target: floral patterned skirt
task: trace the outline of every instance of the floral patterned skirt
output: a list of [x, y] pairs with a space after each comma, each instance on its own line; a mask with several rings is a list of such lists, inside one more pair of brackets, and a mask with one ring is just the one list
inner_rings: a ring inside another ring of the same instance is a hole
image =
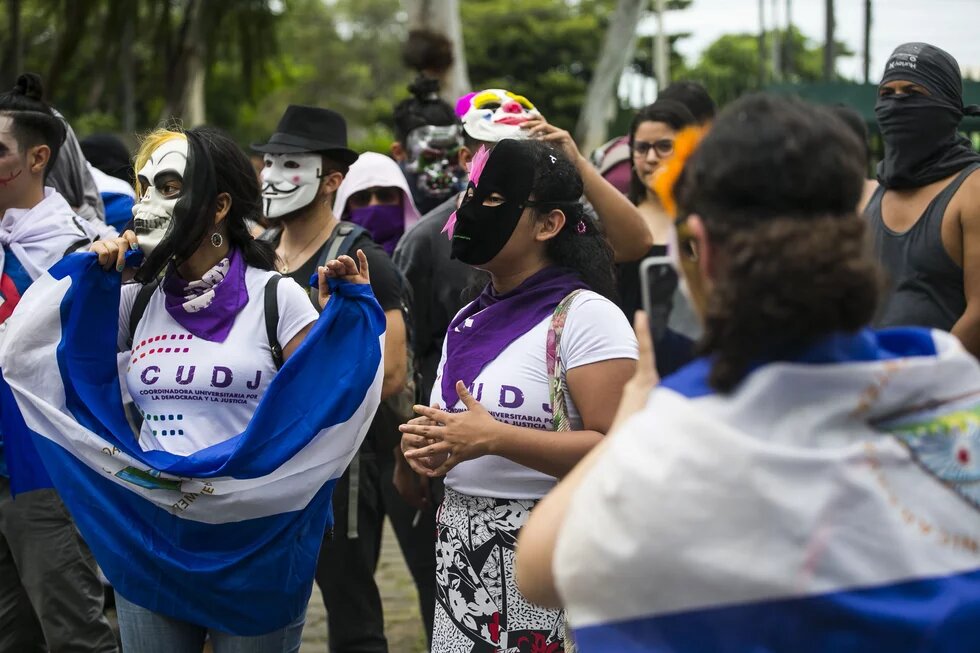
[[431, 653], [564, 653], [564, 619], [561, 611], [544, 609], [528, 602], [518, 591], [514, 574], [515, 550], [518, 533], [538, 500], [516, 500], [464, 495], [447, 488], [438, 514], [436, 552], [436, 604]]

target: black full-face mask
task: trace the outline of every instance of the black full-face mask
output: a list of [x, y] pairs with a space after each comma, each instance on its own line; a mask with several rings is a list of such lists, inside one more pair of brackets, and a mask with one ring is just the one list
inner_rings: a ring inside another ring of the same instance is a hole
[[980, 159], [966, 138], [958, 134], [957, 128], [964, 115], [976, 113], [977, 107], [964, 107], [962, 101], [962, 82], [958, 65], [951, 55], [940, 49], [924, 43], [908, 43], [897, 47], [889, 59], [881, 83], [885, 84], [897, 80], [913, 82], [927, 89], [931, 95], [888, 95], [879, 97], [874, 109], [885, 146], [885, 156], [878, 168], [878, 180], [887, 188], [913, 188], [923, 186], [951, 175]]
[[[456, 220], [452, 237], [452, 257], [470, 265], [482, 265], [494, 258], [503, 248], [518, 225], [531, 193], [535, 174], [534, 158], [525, 141], [506, 139], [496, 145], [480, 170], [479, 162], [475, 159], [466, 197], [456, 213]], [[497, 206], [484, 206], [483, 202], [494, 193], [501, 195], [505, 200]]]

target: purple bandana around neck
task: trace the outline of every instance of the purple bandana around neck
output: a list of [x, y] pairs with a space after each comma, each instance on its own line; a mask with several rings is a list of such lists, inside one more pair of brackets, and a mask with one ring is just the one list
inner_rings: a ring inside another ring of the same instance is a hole
[[212, 268], [198, 281], [187, 282], [181, 279], [172, 263], [161, 285], [164, 292], [166, 310], [175, 321], [192, 334], [205, 340], [221, 343], [226, 340], [238, 314], [249, 301], [245, 280], [246, 266], [238, 249], [232, 249], [229, 255]]
[[460, 380], [469, 388], [483, 368], [492, 361], [514, 341], [547, 318], [564, 298], [573, 291], [587, 287], [577, 274], [565, 268], [548, 267], [533, 275], [512, 291], [495, 295], [490, 284], [477, 299], [461, 311], [452, 321], [447, 331], [446, 362], [442, 371], [441, 390], [447, 409], [457, 404], [456, 382]]

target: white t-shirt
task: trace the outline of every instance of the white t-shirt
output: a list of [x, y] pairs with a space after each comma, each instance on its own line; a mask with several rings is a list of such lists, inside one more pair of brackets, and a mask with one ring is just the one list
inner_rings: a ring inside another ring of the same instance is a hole
[[[139, 443], [144, 450], [161, 450], [186, 455], [221, 442], [244, 430], [276, 370], [265, 327], [264, 294], [266, 282], [275, 273], [246, 267], [246, 284], [249, 300], [237, 316], [226, 340], [220, 343], [207, 341], [192, 335], [173, 319], [165, 308], [163, 291], [159, 288], [154, 292], [136, 329], [131, 352], [124, 368], [126, 384], [136, 406], [144, 417]], [[280, 280], [277, 290], [279, 317], [277, 333], [279, 345], [284, 346], [306, 326], [317, 319], [318, 315], [305, 291], [291, 279]], [[119, 315], [119, 341], [121, 350], [127, 346], [130, 315], [140, 284], [128, 284], [123, 287]]]
[[[546, 356], [546, 342], [552, 319], [550, 314], [546, 319], [511, 343], [498, 357], [485, 366], [474, 382], [471, 393], [497, 420], [513, 425], [544, 430], [553, 430]], [[634, 332], [618, 306], [596, 293], [587, 290], [576, 297], [569, 308], [560, 344], [561, 376], [564, 381], [567, 370], [597, 362], [614, 359], [638, 359], [638, 350]], [[498, 456], [485, 456], [458, 464], [446, 475], [446, 486], [468, 495], [515, 499], [534, 499], [543, 497], [556, 483], [556, 478]], [[431, 396], [432, 402], [444, 407], [448, 403], [443, 399], [441, 383], [446, 357], [445, 341], [439, 371]], [[565, 385], [566, 402], [572, 430], [581, 430], [582, 420]], [[459, 401], [450, 412], [460, 412], [466, 409]]]

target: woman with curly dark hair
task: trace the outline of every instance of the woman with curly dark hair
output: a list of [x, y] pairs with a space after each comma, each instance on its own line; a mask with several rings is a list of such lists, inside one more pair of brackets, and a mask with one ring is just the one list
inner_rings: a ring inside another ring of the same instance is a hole
[[420, 417], [402, 426], [404, 455], [417, 472], [430, 476], [446, 475], [446, 494], [439, 513], [437, 543], [437, 602], [432, 651], [447, 652], [478, 644], [478, 650], [563, 651], [564, 629], [560, 612], [534, 607], [517, 592], [513, 572], [515, 538], [534, 504], [598, 442], [609, 427], [623, 387], [635, 368], [636, 344], [626, 319], [608, 298], [615, 290], [611, 250], [580, 201], [583, 184], [573, 164], [557, 149], [535, 140], [502, 140], [489, 154], [483, 149], [475, 158], [466, 198], [447, 225], [456, 258], [490, 274], [490, 283], [479, 297], [459, 312], [449, 327], [430, 407], [416, 406]]
[[975, 650], [980, 640], [966, 625], [977, 619], [980, 591], [977, 460], [980, 449], [980, 366], [949, 333], [920, 329], [869, 330], [879, 293], [879, 273], [867, 247], [864, 222], [854, 212], [863, 188], [862, 144], [832, 112], [791, 99], [755, 95], [730, 105], [692, 154], [674, 185], [684, 270], [705, 328], [699, 358], [654, 388], [649, 338], [641, 339], [640, 370], [628, 386], [614, 432], [542, 502], [522, 534], [518, 564], [521, 589], [536, 603], [564, 606], [581, 651], [906, 651]]

